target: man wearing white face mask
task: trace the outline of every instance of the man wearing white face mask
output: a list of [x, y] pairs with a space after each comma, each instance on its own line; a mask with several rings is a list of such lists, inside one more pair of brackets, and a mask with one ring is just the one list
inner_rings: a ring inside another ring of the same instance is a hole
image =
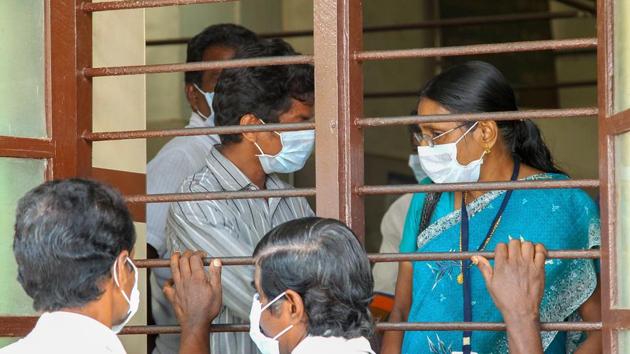
[[[211, 257], [250, 256], [262, 236], [276, 226], [290, 220], [314, 215], [305, 198], [282, 198], [197, 201], [172, 203], [166, 225], [167, 245], [172, 252], [186, 249], [203, 250]], [[294, 172], [302, 168], [314, 149], [314, 131], [275, 132], [264, 132], [221, 135], [221, 144], [211, 150], [202, 169], [184, 181], [179, 191], [183, 193], [250, 191], [268, 189], [289, 189], [293, 187], [279, 179], [277, 174]], [[217, 126], [243, 125], [260, 125], [272, 123], [294, 123], [307, 121], [313, 118], [314, 88], [313, 68], [310, 64], [226, 69], [222, 72], [215, 90], [214, 106]], [[247, 323], [253, 292], [250, 285], [253, 280], [251, 268], [245, 267], [228, 267], [223, 273], [224, 307], [216, 323]], [[247, 333], [218, 333], [212, 335], [212, 352], [224, 354], [239, 353], [258, 353]], [[295, 51], [283, 40], [264, 40], [240, 50], [235, 58], [246, 58], [295, 55]], [[155, 353], [174, 353], [178, 347], [178, 335], [159, 335]], [[175, 323], [175, 317], [170, 307], [164, 305], [163, 312], [171, 316], [159, 320], [158, 324], [167, 325]], [[154, 291], [155, 303], [167, 303], [160, 293]]]
[[[132, 220], [123, 198], [113, 189], [94, 181], [75, 179], [47, 182], [33, 189], [21, 199], [17, 208], [13, 248], [18, 270], [18, 280], [27, 294], [32, 298], [34, 310], [42, 313], [33, 330], [23, 339], [0, 350], [4, 354], [62, 353], [69, 354], [121, 354], [126, 353], [117, 335], [134, 315], [140, 305], [140, 294], [138, 290], [138, 270], [131, 260], [136, 236]], [[198, 335], [199, 331], [207, 334], [210, 320], [218, 314], [221, 301], [220, 264], [211, 266], [209, 276], [176, 289], [169, 286], [164, 290], [177, 307], [183, 331], [182, 351], [187, 352], [204, 345]], [[176, 286], [181, 281], [184, 276], [176, 278]], [[188, 261], [189, 253], [182, 258]]]
[[[177, 137], [169, 141], [147, 165], [147, 193], [156, 194], [176, 193], [183, 180], [204, 167], [206, 155], [213, 146], [220, 143], [218, 135], [203, 135], [187, 137]], [[221, 24], [208, 27], [191, 39], [187, 49], [187, 62], [214, 61], [232, 59], [239, 48], [257, 41], [257, 36], [251, 31], [241, 26], [230, 24]], [[189, 123], [185, 128], [201, 128], [214, 126], [214, 113], [212, 109], [214, 90], [221, 70], [185, 72], [185, 95], [192, 111]], [[169, 206], [168, 202], [147, 204], [147, 241], [149, 245], [149, 257], [163, 256], [166, 251], [164, 230]]]

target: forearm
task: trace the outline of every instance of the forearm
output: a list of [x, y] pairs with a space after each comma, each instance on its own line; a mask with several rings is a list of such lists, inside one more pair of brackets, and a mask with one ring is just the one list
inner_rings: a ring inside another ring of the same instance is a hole
[[[404, 331], [386, 331], [383, 336], [380, 354], [400, 354], [402, 347], [402, 343], [404, 335]], [[406, 321], [407, 316], [402, 313], [399, 309], [393, 309], [389, 317], [389, 322], [402, 322]]]
[[538, 316], [513, 316], [505, 319], [507, 326], [507, 331], [510, 353], [513, 354], [542, 354], [543, 352], [542, 343], [540, 333], [540, 324]]
[[182, 327], [182, 331], [181, 336], [179, 354], [210, 354], [209, 326], [199, 326], [199, 327], [193, 328]]

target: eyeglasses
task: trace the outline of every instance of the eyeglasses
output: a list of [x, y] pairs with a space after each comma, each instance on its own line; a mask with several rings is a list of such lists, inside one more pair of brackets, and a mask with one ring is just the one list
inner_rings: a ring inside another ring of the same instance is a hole
[[448, 134], [465, 126], [468, 123], [464, 123], [460, 125], [447, 131], [440, 134], [434, 137], [428, 136], [430, 135], [423, 134], [420, 132], [414, 132], [413, 134], [414, 140], [417, 145], [422, 145], [423, 141], [427, 146], [432, 147], [436, 146], [435, 141], [438, 139]]

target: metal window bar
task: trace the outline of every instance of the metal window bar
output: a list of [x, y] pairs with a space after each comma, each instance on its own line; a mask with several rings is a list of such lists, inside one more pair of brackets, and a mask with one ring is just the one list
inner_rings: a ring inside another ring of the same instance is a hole
[[[368, 258], [372, 263], [393, 262], [422, 261], [446, 261], [467, 260], [474, 256], [482, 256], [493, 260], [495, 256], [494, 252], [484, 252], [431, 252], [409, 253], [382, 253], [368, 254]], [[547, 257], [550, 259], [599, 259], [601, 255], [600, 250], [594, 249], [592, 250], [549, 250]], [[212, 260], [219, 258], [224, 266], [232, 266], [253, 265], [255, 260], [251, 257], [220, 257], [216, 258], [203, 258], [204, 265], [209, 266]], [[137, 259], [132, 262], [139, 268], [152, 268], [169, 267], [171, 262], [167, 259]]]
[[[485, 331], [505, 331], [507, 326], [503, 323], [485, 322], [380, 322], [375, 325], [377, 331], [427, 331], [431, 330], [442, 331], [460, 331], [464, 330]], [[602, 329], [602, 322], [551, 322], [549, 323], [541, 323], [541, 331], [596, 331]], [[181, 332], [180, 326], [154, 326], [126, 326], [120, 334], [176, 334]], [[245, 332], [249, 331], [249, 324], [216, 324], [210, 326], [209, 333], [225, 332]]]
[[98, 3], [83, 2], [79, 9], [85, 12], [89, 12], [108, 11], [117, 10], [136, 9], [182, 5], [202, 4], [209, 3], [219, 3], [235, 1], [236, 0], [125, 0], [121, 1], [101, 2]]

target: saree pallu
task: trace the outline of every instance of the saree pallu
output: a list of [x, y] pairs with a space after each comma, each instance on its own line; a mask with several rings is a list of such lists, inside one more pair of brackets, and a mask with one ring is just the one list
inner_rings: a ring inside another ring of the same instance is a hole
[[[584, 191], [573, 189], [552, 190], [515, 190], [485, 250], [492, 251], [499, 242], [507, 243], [512, 238], [544, 244], [548, 250], [567, 249], [587, 249], [598, 247], [600, 243], [599, 211], [592, 199]], [[456, 280], [462, 269], [460, 261], [439, 261], [435, 262], [413, 262], [412, 304], [408, 318], [408, 322], [463, 322], [463, 288]], [[545, 266], [546, 276], [545, 292], [540, 311], [542, 322], [580, 321], [577, 309], [592, 295], [597, 283], [597, 263], [592, 260], [568, 260], [548, 259]], [[413, 196], [407, 217], [400, 248], [401, 252], [460, 252], [461, 210], [454, 210], [454, 193], [442, 193], [428, 227], [420, 233], [420, 221], [425, 195], [420, 193]], [[448, 354], [462, 350], [462, 332], [405, 332], [402, 353]], [[470, 250], [476, 250], [482, 243], [505, 195], [505, 191], [495, 191], [486, 193], [467, 205], [470, 221]], [[473, 322], [502, 322], [502, 317], [488, 293], [481, 274], [474, 266], [471, 271]], [[481, 354], [508, 353], [508, 343], [504, 332], [474, 331], [472, 337], [472, 351]], [[542, 337], [545, 353], [572, 353], [583, 338], [582, 333], [543, 332]], [[544, 173], [529, 177], [524, 180], [569, 179], [565, 175]]]

